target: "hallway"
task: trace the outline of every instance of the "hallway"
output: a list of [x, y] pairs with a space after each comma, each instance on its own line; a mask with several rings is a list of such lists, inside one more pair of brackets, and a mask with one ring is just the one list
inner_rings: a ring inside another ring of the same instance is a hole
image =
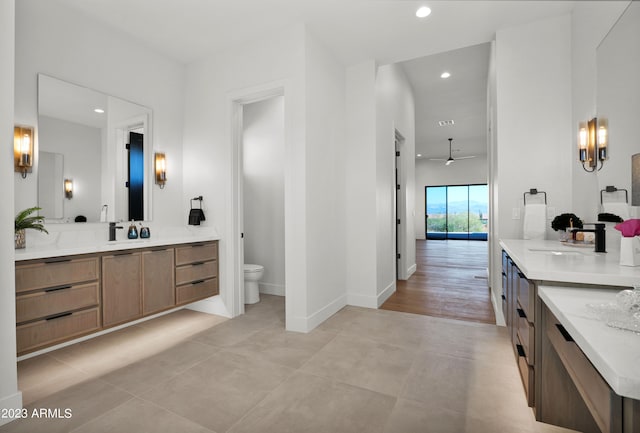
[[458, 240], [416, 240], [416, 259], [417, 271], [407, 280], [397, 280], [397, 291], [381, 306], [382, 309], [469, 321], [495, 324], [495, 317], [490, 298], [490, 291], [487, 285], [487, 242]]

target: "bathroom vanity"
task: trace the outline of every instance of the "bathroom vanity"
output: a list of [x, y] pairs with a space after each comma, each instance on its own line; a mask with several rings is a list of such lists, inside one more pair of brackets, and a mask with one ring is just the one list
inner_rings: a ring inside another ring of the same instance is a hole
[[[502, 240], [502, 308], [529, 404], [534, 410], [537, 420], [583, 431], [626, 432], [640, 430], [637, 424], [638, 395], [627, 393], [616, 387], [616, 380], [604, 374], [602, 365], [593, 361], [597, 353], [607, 349], [598, 346], [593, 350], [584, 350], [584, 341], [570, 335], [578, 332], [569, 326], [567, 333], [558, 333], [559, 325], [564, 327], [565, 313], [568, 305], [578, 308], [588, 304], [597, 293], [612, 299], [618, 291], [632, 286], [640, 281], [640, 267], [620, 267], [618, 252], [596, 253], [591, 249], [566, 246], [557, 241]], [[574, 290], [566, 303], [555, 303], [552, 298], [544, 299], [546, 285], [558, 289]], [[614, 334], [629, 335], [637, 340], [632, 347], [640, 361], [640, 336], [626, 331], [610, 329]], [[630, 419], [622, 423], [623, 406], [627, 407], [625, 417], [635, 414], [635, 425]], [[561, 339], [574, 339], [574, 346], [559, 345]], [[578, 366], [580, 378], [585, 374], [588, 379], [576, 378], [571, 366]], [[593, 320], [594, 327], [608, 328], [605, 323]], [[624, 353], [612, 352], [610, 358], [625, 357]], [[636, 388], [640, 390], [640, 374], [636, 376]], [[598, 391], [577, 391], [593, 387]], [[555, 362], [564, 357], [564, 364]], [[597, 395], [592, 399], [588, 393]]]
[[143, 241], [89, 244], [70, 248], [56, 248], [52, 246], [35, 247], [16, 252], [16, 326], [18, 355], [22, 355], [82, 336], [123, 324], [219, 294], [218, 238], [214, 235], [198, 236], [190, 235]]

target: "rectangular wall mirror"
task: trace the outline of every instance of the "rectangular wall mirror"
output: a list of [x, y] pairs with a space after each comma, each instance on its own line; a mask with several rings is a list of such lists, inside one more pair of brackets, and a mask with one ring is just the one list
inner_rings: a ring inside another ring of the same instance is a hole
[[[113, 96], [42, 74], [38, 74], [38, 203], [43, 209], [41, 214], [51, 221], [68, 222], [80, 221], [99, 222], [103, 206], [107, 204], [107, 221], [151, 220], [151, 194], [153, 182], [152, 109]], [[64, 179], [73, 179], [73, 198], [65, 199], [63, 188]]]

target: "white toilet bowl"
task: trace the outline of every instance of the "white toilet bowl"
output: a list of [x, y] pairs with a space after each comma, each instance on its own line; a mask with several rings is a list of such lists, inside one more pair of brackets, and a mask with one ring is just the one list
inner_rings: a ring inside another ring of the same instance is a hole
[[260, 265], [250, 264], [244, 264], [244, 291], [245, 295], [244, 304], [252, 304], [256, 303], [260, 301], [259, 290], [258, 282], [262, 277], [264, 273], [264, 267]]

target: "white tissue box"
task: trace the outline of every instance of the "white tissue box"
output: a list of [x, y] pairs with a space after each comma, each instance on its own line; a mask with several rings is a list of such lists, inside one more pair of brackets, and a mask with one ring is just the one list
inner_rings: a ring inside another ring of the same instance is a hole
[[620, 247], [620, 266], [640, 266], [640, 237], [636, 236], [634, 237], [622, 237]]

